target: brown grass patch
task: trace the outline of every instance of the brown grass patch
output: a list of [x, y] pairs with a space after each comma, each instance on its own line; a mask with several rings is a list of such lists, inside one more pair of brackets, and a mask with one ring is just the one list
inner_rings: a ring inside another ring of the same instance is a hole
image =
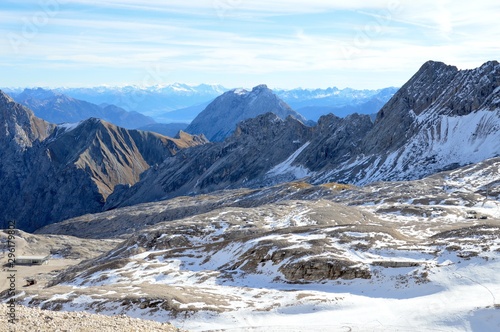
[[290, 183], [290, 187], [297, 189], [304, 189], [311, 188], [312, 186], [312, 185], [306, 182], [300, 181], [296, 182], [294, 182]]
[[335, 190], [340, 190], [338, 191], [345, 190], [350, 190], [354, 188], [356, 188], [352, 185], [344, 184], [332, 182], [328, 183], [322, 184], [320, 186], [328, 189]]

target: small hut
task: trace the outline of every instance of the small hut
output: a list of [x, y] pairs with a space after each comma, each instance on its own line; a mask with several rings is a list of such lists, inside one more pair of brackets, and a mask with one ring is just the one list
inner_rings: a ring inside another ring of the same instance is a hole
[[15, 262], [16, 265], [37, 265], [48, 264], [48, 261], [50, 256], [48, 255], [46, 256], [20, 256], [16, 257]]

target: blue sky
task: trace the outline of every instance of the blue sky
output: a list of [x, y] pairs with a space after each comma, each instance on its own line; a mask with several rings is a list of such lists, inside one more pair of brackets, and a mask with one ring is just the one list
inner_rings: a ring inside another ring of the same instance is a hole
[[427, 59], [441, 61], [463, 69], [476, 67], [489, 60], [500, 60], [500, 25], [498, 21], [499, 1], [462, 1], [440, 0], [408, 1], [404, 0], [338, 1], [312, 0], [305, 1], [211, 0], [156, 1], [152, 0], [3, 0], [0, 5], [0, 87], [128, 85], [164, 85], [176, 82], [192, 84], [206, 83], [248, 88], [263, 83], [274, 88], [322, 88], [327, 87], [378, 88], [403, 85]]

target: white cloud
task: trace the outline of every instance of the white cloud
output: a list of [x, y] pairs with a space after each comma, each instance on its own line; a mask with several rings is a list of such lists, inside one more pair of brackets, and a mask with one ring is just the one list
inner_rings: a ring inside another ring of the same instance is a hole
[[[291, 83], [289, 78], [292, 74], [310, 86], [315, 84], [344, 85], [347, 81], [355, 87], [370, 85], [374, 87], [401, 84], [427, 59], [439, 60], [462, 67], [470, 68], [497, 57], [500, 49], [494, 41], [500, 37], [500, 28], [496, 22], [500, 4], [492, 1], [473, 3], [462, 1], [363, 1], [353, 0], [348, 2], [311, 0], [306, 2], [297, 0], [268, 2], [260, 1], [225, 0], [171, 1], [167, 2], [128, 0], [64, 0], [56, 14], [15, 50], [4, 37], [11, 34], [23, 35], [23, 21], [31, 20], [41, 7], [33, 1], [33, 8], [21, 17], [6, 9], [0, 12], [0, 32], [5, 46], [0, 48], [0, 63], [18, 63], [40, 71], [63, 67], [69, 72], [82, 68], [104, 68], [120, 70], [120, 77], [126, 72], [144, 68], [152, 64], [162, 64], [178, 73], [177, 80], [187, 77], [200, 77], [200, 83], [211, 75], [217, 79], [219, 72], [234, 80], [233, 86], [248, 86], [235, 80], [255, 79], [256, 75], [278, 83], [283, 76], [281, 87]], [[321, 19], [329, 25], [324, 28], [309, 25], [315, 14], [303, 17], [303, 13], [323, 13]], [[294, 14], [293, 19], [287, 22], [280, 15]], [[76, 3], [90, 11], [77, 11]], [[106, 83], [104, 76], [99, 83]]]

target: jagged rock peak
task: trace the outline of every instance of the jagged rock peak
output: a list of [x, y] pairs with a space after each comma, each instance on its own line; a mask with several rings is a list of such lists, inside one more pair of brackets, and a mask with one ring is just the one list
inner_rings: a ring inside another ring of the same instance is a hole
[[267, 90], [271, 91], [267, 86], [266, 84], [262, 84], [255, 86], [252, 90], [252, 92], [263, 91]]
[[500, 63], [496, 60], [491, 60], [486, 62], [479, 68], [489, 68], [498, 66]]
[[109, 124], [109, 123], [99, 118], [93, 117], [87, 119], [82, 121], [81, 123], [84, 124], [92, 125], [105, 124]]
[[337, 123], [341, 121], [342, 119], [339, 117], [331, 113], [325, 115], [323, 115], [319, 118], [317, 123], [319, 128], [328, 127], [335, 123]]
[[209, 141], [205, 136], [204, 134], [194, 135], [192, 135], [182, 130], [180, 130], [176, 136], [173, 138], [176, 139], [184, 141], [191, 141], [202, 144], [209, 143]]
[[417, 72], [414, 76], [418, 76], [420, 74], [425, 73], [430, 71], [434, 72], [449, 71], [458, 71], [458, 69], [456, 66], [448, 65], [442, 62], [438, 61], [428, 60], [430, 61], [425, 62]]
[[11, 102], [14, 102], [12, 98], [1, 90], [0, 91], [0, 105], [4, 105]]
[[271, 112], [266, 113], [258, 116], [254, 118], [247, 119], [239, 123], [238, 126], [239, 130], [250, 133], [256, 133], [265, 128], [271, 126], [275, 125], [279, 123], [283, 123], [285, 120], [282, 119], [275, 114]]
[[0, 136], [2, 141], [5, 140], [6, 144], [14, 143], [17, 147], [14, 149], [21, 151], [31, 146], [36, 141], [42, 141], [50, 135], [55, 126], [36, 117], [31, 110], [17, 103], [9, 96], [0, 90], [0, 122], [2, 123]]

